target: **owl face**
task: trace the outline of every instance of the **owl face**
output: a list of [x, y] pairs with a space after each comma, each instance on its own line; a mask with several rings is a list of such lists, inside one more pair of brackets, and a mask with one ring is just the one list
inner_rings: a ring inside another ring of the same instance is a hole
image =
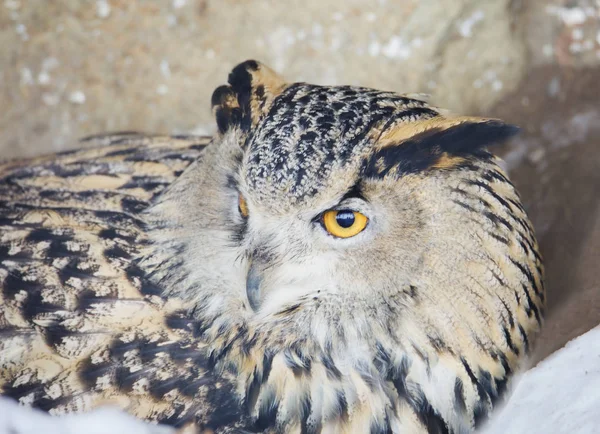
[[[257, 420], [273, 406], [284, 405], [273, 424], [287, 426], [310, 416], [297, 412], [306, 398], [324, 412], [309, 417], [325, 421], [335, 431], [360, 432], [374, 426], [403, 432], [452, 427], [456, 432], [469, 431], [487, 415], [504, 392], [540, 324], [544, 300], [541, 260], [530, 224], [514, 188], [492, 155], [482, 148], [512, 136], [517, 129], [495, 120], [449, 116], [419, 100], [396, 94], [355, 87], [324, 87], [300, 83], [288, 84], [263, 65], [251, 61], [234, 68], [227, 85], [216, 89], [212, 100], [220, 135], [206, 148], [201, 159], [183, 173], [146, 215], [155, 247], [141, 263], [169, 293], [188, 301], [205, 337], [227, 363], [234, 363], [240, 375], [240, 394]], [[348, 425], [339, 410], [353, 407], [353, 423]]]
[[[232, 217], [240, 227], [235, 237], [248, 268], [245, 286], [249, 305], [258, 315], [274, 314], [299, 305], [312, 305], [330, 300], [339, 303], [345, 300], [364, 301], [405, 286], [410, 282], [410, 276], [418, 266], [427, 234], [424, 217], [415, 194], [415, 187], [397, 180], [388, 183], [361, 178], [360, 167], [341, 167], [331, 170], [325, 179], [318, 180], [327, 185], [321, 194], [308, 195], [300, 200], [294, 199], [282, 189], [277, 195], [265, 197], [250, 185], [256, 179], [242, 176], [249, 173], [242, 167], [238, 191], [240, 205], [232, 206]], [[273, 175], [265, 174], [268, 178], [273, 179]], [[388, 273], [391, 267], [396, 273]]]
[[[242, 97], [230, 86], [218, 89], [213, 99], [223, 135], [213, 146], [220, 148], [214, 161], [207, 162], [206, 172], [223, 165], [220, 181], [210, 188], [224, 193], [216, 200], [228, 205], [216, 213], [225, 224], [220, 237], [231, 241], [224, 249], [232, 252], [238, 278], [231, 286], [238, 288], [250, 315], [267, 316], [302, 306], [304, 310], [321, 304], [366, 306], [373, 300], [409, 293], [425, 272], [425, 259], [435, 243], [452, 243], [458, 222], [440, 217], [445, 212], [454, 215], [457, 205], [450, 200], [448, 186], [456, 183], [460, 172], [479, 156], [490, 157], [479, 149], [484, 145], [510, 136], [516, 129], [497, 122], [474, 119], [440, 120], [438, 112], [421, 101], [387, 92], [351, 87], [325, 87], [303, 84], [286, 84], [262, 66], [261, 83], [268, 83], [275, 92], [266, 90], [264, 84], [241, 86], [252, 90]], [[238, 69], [237, 74], [252, 82], [252, 73]], [[234, 70], [232, 83], [241, 81]]]

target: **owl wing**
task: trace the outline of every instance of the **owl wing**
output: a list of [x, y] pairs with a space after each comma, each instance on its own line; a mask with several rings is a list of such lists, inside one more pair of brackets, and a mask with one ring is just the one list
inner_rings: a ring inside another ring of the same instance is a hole
[[160, 288], [152, 283], [135, 261], [148, 245], [142, 213], [157, 195], [167, 188], [190, 164], [199, 158], [210, 139], [202, 137], [152, 137], [131, 133], [85, 138], [97, 147], [12, 163], [0, 163], [0, 394], [55, 414], [84, 411], [106, 403], [115, 404], [141, 418], [177, 426], [191, 422], [208, 427], [235, 425], [240, 416], [233, 394], [233, 383], [226, 373], [213, 373], [210, 356], [194, 334], [194, 321], [187, 317], [181, 301], [162, 298]]

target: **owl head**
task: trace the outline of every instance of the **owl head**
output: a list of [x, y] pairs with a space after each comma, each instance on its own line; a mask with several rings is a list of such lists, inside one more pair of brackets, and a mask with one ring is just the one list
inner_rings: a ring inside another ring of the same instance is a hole
[[310, 423], [357, 432], [368, 429], [414, 429], [467, 431], [483, 420], [503, 394], [511, 374], [518, 368], [539, 326], [544, 302], [543, 272], [533, 230], [512, 184], [486, 147], [509, 139], [518, 129], [498, 120], [453, 116], [412, 97], [360, 87], [289, 83], [257, 61], [247, 61], [234, 68], [226, 85], [216, 89], [211, 100], [219, 132], [202, 157], [176, 181], [147, 214], [157, 252], [143, 260], [170, 295], [185, 298], [198, 322], [198, 332], [215, 346], [214, 353], [241, 372], [240, 395], [257, 421], [277, 408], [269, 426]]

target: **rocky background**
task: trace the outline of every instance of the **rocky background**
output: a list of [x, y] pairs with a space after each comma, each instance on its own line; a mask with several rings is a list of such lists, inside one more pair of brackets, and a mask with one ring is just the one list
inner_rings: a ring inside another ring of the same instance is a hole
[[600, 322], [600, 0], [589, 0], [89, 0], [0, 0], [0, 160], [58, 151], [78, 146], [77, 138], [94, 133], [119, 130], [136, 130], [159, 133], [211, 133], [214, 129], [209, 106], [211, 91], [224, 82], [231, 67], [248, 57], [262, 60], [291, 80], [330, 84], [356, 84], [403, 92], [431, 93], [433, 103], [466, 114], [500, 117], [523, 127], [522, 135], [498, 150], [504, 157], [535, 224], [546, 261], [549, 308], [547, 325], [536, 358], [541, 358]]

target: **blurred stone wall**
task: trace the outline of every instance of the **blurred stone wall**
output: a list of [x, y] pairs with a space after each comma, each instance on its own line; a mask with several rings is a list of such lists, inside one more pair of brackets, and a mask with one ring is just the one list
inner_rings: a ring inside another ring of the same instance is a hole
[[431, 93], [433, 103], [457, 112], [501, 117], [524, 127], [522, 136], [500, 149], [537, 228], [547, 266], [550, 317], [542, 353], [552, 350], [566, 339], [600, 322], [600, 19], [600, 0], [97, 0], [0, 0], [0, 160], [74, 148], [78, 137], [103, 131], [132, 130], [160, 133], [210, 133], [214, 130], [209, 104], [212, 89], [225, 82], [230, 68], [247, 57], [262, 60], [291, 80], [330, 84], [356, 84], [403, 92]]

